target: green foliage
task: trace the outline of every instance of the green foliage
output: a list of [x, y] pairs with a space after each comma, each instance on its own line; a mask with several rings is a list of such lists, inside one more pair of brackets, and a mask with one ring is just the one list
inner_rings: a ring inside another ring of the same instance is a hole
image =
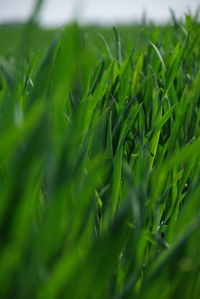
[[[73, 23], [58, 32], [41, 30], [35, 23], [39, 7], [42, 1], [38, 1], [33, 18], [25, 27], [1, 28], [0, 35], [10, 49], [1, 48], [0, 69], [0, 298], [98, 298], [200, 298], [200, 253], [199, 249], [200, 231], [200, 161], [199, 157], [200, 147], [200, 50], [199, 45], [200, 29], [197, 16], [193, 18], [187, 15], [185, 24], [174, 20], [174, 24], [156, 28], [152, 25], [114, 28], [85, 28]], [[18, 42], [11, 47], [11, 37], [19, 30]], [[50, 45], [48, 41], [54, 37]]]

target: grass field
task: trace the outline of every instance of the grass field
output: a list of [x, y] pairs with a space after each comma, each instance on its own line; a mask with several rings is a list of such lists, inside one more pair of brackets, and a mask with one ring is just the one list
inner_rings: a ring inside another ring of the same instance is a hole
[[60, 30], [45, 30], [38, 27], [33, 20], [24, 26], [0, 27], [0, 225], [0, 298], [30, 298], [117, 299], [136, 298], [147, 299], [200, 298], [200, 97], [200, 26], [195, 17], [186, 16], [185, 24], [177, 21], [162, 27], [145, 24], [115, 28], [81, 27], [74, 23]]

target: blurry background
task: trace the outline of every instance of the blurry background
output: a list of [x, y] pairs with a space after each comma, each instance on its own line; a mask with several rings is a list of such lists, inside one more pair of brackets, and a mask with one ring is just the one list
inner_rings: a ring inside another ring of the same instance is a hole
[[[190, 8], [192, 15], [196, 10], [200, 0], [99, 0], [45, 0], [41, 13], [41, 23], [46, 26], [53, 26], [61, 25], [68, 22], [74, 18], [78, 18], [81, 23], [126, 23], [136, 21], [140, 21], [144, 14], [148, 19], [158, 22], [166, 22], [170, 16], [169, 8], [172, 8], [178, 18], [183, 17], [185, 12], [188, 12], [188, 8]], [[0, 23], [21, 22], [26, 21], [30, 16], [36, 1], [34, 0], [0, 0]]]

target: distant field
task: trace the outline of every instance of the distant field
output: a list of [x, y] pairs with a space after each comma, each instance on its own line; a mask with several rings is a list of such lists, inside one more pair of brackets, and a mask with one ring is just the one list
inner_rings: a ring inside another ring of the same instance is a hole
[[69, 25], [64, 28], [48, 30], [41, 28], [32, 21], [25, 25], [0, 26], [0, 298], [20, 298], [126, 299], [138, 298], [145, 299], [200, 298], [200, 135], [200, 26], [197, 21], [198, 17], [187, 16], [184, 24], [173, 19], [173, 23], [162, 27], [143, 24], [115, 28], [81, 27], [76, 24]]

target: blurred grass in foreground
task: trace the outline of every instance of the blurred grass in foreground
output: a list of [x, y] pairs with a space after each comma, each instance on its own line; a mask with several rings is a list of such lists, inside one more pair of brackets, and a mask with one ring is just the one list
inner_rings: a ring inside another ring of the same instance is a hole
[[155, 298], [200, 298], [200, 253], [199, 249], [200, 231], [200, 161], [199, 157], [200, 147], [200, 27], [196, 18], [186, 17], [185, 25], [179, 22], [163, 27], [148, 26], [122, 27], [117, 29], [81, 28], [75, 23], [57, 32], [42, 30], [33, 23], [21, 28], [0, 28], [0, 37], [2, 41], [0, 64], [0, 298]]

